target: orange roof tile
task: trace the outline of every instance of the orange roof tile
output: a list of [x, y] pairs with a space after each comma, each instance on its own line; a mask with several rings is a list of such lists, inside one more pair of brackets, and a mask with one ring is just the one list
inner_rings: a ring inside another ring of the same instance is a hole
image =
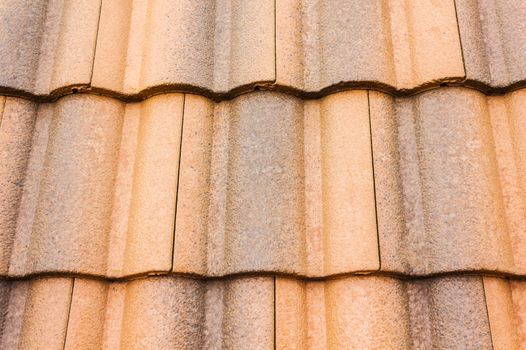
[[465, 0], [375, 1], [299, 0], [115, 1], [7, 0], [0, 2], [0, 237], [0, 349], [337, 349], [346, 348], [526, 349], [526, 145], [526, 60], [526, 7], [522, 1]]

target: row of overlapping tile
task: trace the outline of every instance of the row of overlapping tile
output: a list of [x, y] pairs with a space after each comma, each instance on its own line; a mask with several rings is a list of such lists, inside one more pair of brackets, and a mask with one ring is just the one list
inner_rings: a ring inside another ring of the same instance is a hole
[[53, 0], [3, 0], [0, 4], [0, 62], [0, 89], [3, 93], [39, 96], [43, 99], [75, 89], [90, 87], [95, 91], [136, 98], [165, 90], [206, 93], [210, 97], [225, 96], [258, 84], [277, 86], [298, 92], [313, 93], [339, 89], [350, 86], [375, 87], [390, 91], [419, 89], [447, 82], [461, 82], [489, 91], [495, 91], [520, 85], [526, 81], [526, 61], [523, 54], [526, 49], [526, 2], [519, 0], [501, 1], [487, 0], [353, 1], [323, 0], [227, 0], [223, 1], [163, 0], [75, 1]]
[[393, 97], [382, 93], [357, 90], [337, 93], [318, 100], [304, 100], [278, 92], [260, 91], [217, 103], [195, 94], [161, 94], [138, 103], [125, 103], [112, 98], [85, 94], [72, 94], [52, 103], [37, 103], [13, 97], [1, 98], [0, 151], [0, 271], [3, 276], [17, 277], [45, 273], [68, 273], [118, 277], [164, 272], [206, 276], [220, 276], [243, 273], [281, 273], [312, 277], [376, 271], [409, 275], [424, 275], [462, 271], [488, 271], [522, 276], [526, 273], [525, 181], [526, 177], [526, 89], [500, 96], [490, 96], [465, 88], [441, 88], [410, 97]]
[[162, 276], [123, 282], [107, 282], [74, 278], [49, 278], [26, 281], [0, 282], [0, 344], [2, 349], [184, 349], [472, 349], [518, 350], [526, 347], [526, 283], [490, 277], [447, 277], [410, 281], [404, 281], [389, 277], [357, 276], [327, 281], [307, 282], [269, 277], [253, 277], [216, 281], [202, 281], [179, 277]]

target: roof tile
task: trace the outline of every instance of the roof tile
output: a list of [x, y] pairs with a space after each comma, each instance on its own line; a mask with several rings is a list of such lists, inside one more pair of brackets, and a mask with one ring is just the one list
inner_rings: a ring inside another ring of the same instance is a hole
[[123, 283], [107, 283], [99, 281], [78, 279], [48, 279], [26, 282], [5, 282], [12, 284], [5, 287], [9, 299], [8, 308], [0, 311], [0, 339], [3, 349], [21, 348], [28, 349], [37, 348], [46, 343], [46, 349], [143, 349], [147, 348], [168, 349], [235, 348], [273, 349], [274, 337], [274, 282], [272, 278], [249, 278], [227, 281], [202, 281], [185, 278], [164, 276], [147, 278]]
[[0, 240], [0, 270], [3, 275], [7, 273], [17, 229], [17, 218], [19, 214], [19, 205], [21, 201], [23, 190], [22, 184], [32, 149], [31, 145], [35, 123], [34, 117], [37, 107], [35, 103], [11, 97], [5, 98], [0, 98], [2, 115], [0, 119], [0, 190]]
[[366, 348], [391, 348], [395, 349], [410, 348], [466, 348], [491, 349], [492, 344], [486, 310], [481, 277], [450, 277], [408, 282], [385, 277], [361, 277], [357, 276], [322, 282], [305, 282], [278, 278], [276, 282], [276, 345], [277, 349]]
[[291, 0], [277, 2], [277, 83], [308, 91], [317, 91], [332, 85], [349, 82], [353, 84], [366, 82], [392, 86], [398, 89], [409, 89], [437, 81], [462, 80], [465, 74], [457, 28], [454, 1], [439, 1], [428, 0], [415, 2], [403, 1], [346, 1]]
[[197, 1], [185, 0], [178, 1], [164, 0], [151, 2], [135, 1], [111, 1], [103, 3], [93, 75], [93, 86], [126, 94], [131, 94], [162, 85], [172, 85], [191, 86], [201, 89], [224, 92], [243, 85], [266, 81], [272, 82], [275, 78], [274, 19], [274, 2], [270, 0]]
[[[337, 94], [322, 100], [303, 103], [299, 99], [269, 92], [244, 95], [232, 101], [215, 105], [201, 97], [188, 95], [185, 104], [179, 196], [176, 221], [176, 238], [174, 260], [174, 271], [214, 275], [247, 271], [277, 271], [310, 275], [331, 274], [349, 271], [378, 269], [378, 260], [369, 125], [366, 93], [362, 91]], [[360, 152], [345, 152], [353, 147]]]
[[0, 331], [0, 344], [2, 349], [41, 349], [44, 344], [47, 350], [62, 349], [68, 323], [68, 316], [73, 283], [73, 279], [67, 278], [55, 278], [51, 279], [38, 279], [33, 281], [13, 282], [5, 282], [2, 292], [10, 301], [0, 313], [2, 319], [0, 323], [3, 327]]
[[[153, 98], [139, 106], [134, 104], [126, 105], [112, 99], [77, 95], [65, 98], [54, 104], [42, 104], [36, 109], [33, 104], [16, 99], [7, 99], [1, 130], [9, 134], [13, 141], [1, 143], [7, 160], [2, 168], [9, 176], [2, 177], [4, 192], [8, 195], [1, 218], [4, 222], [3, 253], [2, 265], [12, 275], [62, 271], [114, 276], [160, 270], [169, 271], [171, 267], [175, 202], [183, 101], [183, 95], [165, 95]], [[55, 258], [58, 250], [61, 259]]]
[[[487, 270], [518, 273], [524, 273], [523, 254], [524, 229], [518, 219], [520, 208], [514, 208], [513, 203], [523, 203], [515, 185], [506, 181], [506, 177], [519, 175], [513, 170], [520, 165], [520, 158], [511, 159], [507, 156], [497, 160], [495, 146], [509, 145], [510, 140], [503, 130], [497, 130], [494, 137], [494, 121], [507, 117], [492, 107], [501, 97], [487, 97], [473, 90], [451, 88], [431, 91], [411, 98], [393, 99], [385, 95], [371, 92], [371, 113], [380, 244], [382, 270], [416, 274], [426, 274], [457, 270]], [[518, 108], [524, 95], [516, 95], [510, 100], [509, 120], [516, 124], [522, 116]], [[522, 152], [520, 144], [511, 146], [518, 155]]]
[[467, 79], [480, 82], [493, 87], [503, 87], [526, 80], [526, 60], [524, 60], [524, 52], [526, 48], [526, 2], [519, 0], [504, 1], [482, 0], [466, 0], [464, 1], [456, 1], [457, 12], [466, 69]]
[[526, 345], [526, 324], [524, 320], [526, 319], [526, 308], [524, 300], [526, 300], [526, 283], [522, 282], [512, 282], [502, 279], [491, 277], [484, 277], [484, 286], [487, 304], [489, 321], [490, 321], [493, 344], [495, 350], [506, 349], [523, 349]]
[[27, 92], [38, 95], [47, 95], [53, 90], [72, 85], [89, 85], [91, 77], [101, 0], [86, 1], [36, 0], [5, 0], [0, 3], [0, 30], [3, 34], [0, 38], [0, 60], [2, 64], [0, 68], [0, 87]]

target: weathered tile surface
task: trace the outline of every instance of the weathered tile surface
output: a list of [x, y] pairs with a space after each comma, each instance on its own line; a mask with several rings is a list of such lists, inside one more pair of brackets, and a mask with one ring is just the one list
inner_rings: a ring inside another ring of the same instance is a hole
[[362, 91], [337, 94], [322, 100], [305, 102], [290, 96], [268, 92], [251, 94], [215, 105], [202, 97], [186, 95], [179, 191], [175, 237], [174, 271], [216, 275], [248, 271], [274, 271], [312, 275], [334, 274], [349, 271], [374, 270], [378, 268], [378, 260], [369, 122], [366, 93]]
[[0, 343], [3, 349], [147, 349], [246, 349], [274, 349], [274, 280], [270, 278], [249, 278], [227, 281], [201, 281], [190, 279], [164, 276], [154, 277], [123, 283], [110, 283], [92, 280], [55, 278], [0, 284], [1, 297], [6, 300], [0, 300]]
[[0, 4], [0, 51], [0, 87], [23, 91], [38, 95], [47, 95], [53, 90], [72, 85], [89, 85], [92, 71], [101, 1], [97, 0], [66, 1], [61, 0], [2, 0]]
[[276, 34], [277, 56], [277, 83], [308, 91], [317, 91], [332, 85], [343, 83], [368, 83], [389, 85], [398, 89], [408, 89], [436, 81], [463, 80], [464, 70], [453, 1], [348, 1], [288, 0], [277, 2], [277, 30]]
[[410, 98], [393, 99], [385, 95], [371, 92], [370, 99], [381, 258], [383, 270], [407, 273], [424, 274], [460, 270], [497, 270], [503, 272], [524, 273], [524, 233], [522, 216], [522, 158], [523, 149], [519, 135], [521, 128], [513, 126], [519, 124], [523, 114], [520, 108], [524, 94], [516, 93], [505, 97], [487, 97], [473, 90], [451, 88], [432, 91]]
[[66, 333], [73, 281], [71, 278], [54, 278], [52, 279], [40, 279], [32, 281], [12, 282], [1, 282], [4, 284], [0, 289], [4, 298], [9, 301], [0, 306], [0, 326], [0, 348], [8, 350], [15, 349], [46, 349], [55, 350], [63, 349], [63, 343]]
[[526, 2], [519, 0], [502, 1], [486, 0], [465, 0], [456, 2], [459, 26], [466, 70], [466, 78], [494, 87], [502, 87], [526, 80], [526, 61], [523, 56], [526, 49]]
[[484, 277], [484, 283], [485, 295], [487, 303], [488, 315], [490, 323], [494, 349], [496, 350], [505, 349], [523, 349], [526, 345], [526, 283], [521, 281], [514, 282], [492, 277]]
[[155, 97], [139, 105], [135, 104], [126, 105], [113, 99], [83, 95], [66, 97], [55, 103], [37, 105], [11, 97], [6, 100], [0, 130], [6, 135], [1, 142], [3, 162], [0, 168], [5, 175], [2, 179], [1, 234], [2, 244], [1, 267], [4, 274], [21, 275], [43, 272], [68, 272], [115, 276], [153, 271], [169, 271], [171, 267], [177, 174], [182, 116], [183, 96], [175, 94]]
[[378, 348], [401, 349], [466, 349], [491, 349], [492, 344], [484, 297], [484, 292], [481, 277], [456, 277], [407, 282], [385, 277], [360, 277], [356, 276], [332, 281], [318, 282], [304, 282], [278, 278], [276, 282], [276, 349], [374, 349]]
[[138, 93], [142, 90], [162, 85], [192, 86], [197, 88], [222, 92], [244, 85], [264, 81], [271, 82], [275, 80], [274, 13], [274, 2], [270, 0], [237, 0], [219, 1], [165, 0], [157, 1], [105, 1], [102, 6], [100, 27], [98, 36], [92, 86], [128, 94]]

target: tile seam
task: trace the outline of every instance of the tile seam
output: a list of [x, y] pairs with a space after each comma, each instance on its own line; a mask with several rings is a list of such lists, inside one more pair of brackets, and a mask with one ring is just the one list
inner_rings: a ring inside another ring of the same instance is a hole
[[90, 75], [89, 82], [89, 86], [91, 86], [92, 81], [93, 77], [96, 59], [99, 30], [100, 30], [100, 23], [102, 10], [103, 2], [106, 0], [101, 0], [100, 2], [98, 14], [97, 25], [97, 29], [95, 35], [94, 45], [93, 52], [93, 57]]
[[467, 71], [465, 62], [464, 51], [462, 43], [462, 39], [461, 35], [459, 18], [458, 17], [457, 0], [453, 0], [453, 2], [455, 13], [455, 17], [457, 26], [457, 30], [461, 55], [463, 66], [464, 73], [464, 77], [462, 82], [466, 82], [467, 76]]
[[66, 348], [67, 336], [69, 328], [69, 324], [72, 307], [73, 299], [73, 295], [75, 286], [75, 282], [76, 278], [72, 278], [72, 281], [70, 295], [68, 310], [68, 314], [66, 320], [65, 332], [63, 342], [63, 350], [67, 349]]
[[495, 349], [493, 338], [493, 335], [491, 329], [491, 322], [489, 314], [489, 310], [487, 300], [486, 289], [485, 284], [485, 280], [484, 276], [481, 276], [481, 282], [483, 291], [484, 299], [484, 304], [486, 312], [486, 316], [488, 321], [488, 326], [490, 338], [491, 340], [492, 350]]
[[[4, 108], [5, 110], [5, 105], [7, 97], [5, 97], [4, 101], [0, 103], [0, 126], [1, 128], [3, 118]], [[0, 100], [3, 97], [5, 96], [0, 96]]]
[[176, 195], [174, 216], [173, 231], [172, 235], [173, 239], [171, 257], [171, 265], [169, 271], [173, 271], [174, 265], [175, 251], [176, 239], [177, 219], [177, 215], [179, 200], [180, 176], [181, 162], [183, 147], [184, 124], [185, 106], [186, 98], [186, 94], [183, 94], [182, 109], [181, 124], [181, 128], [179, 144], [179, 152], [177, 173], [176, 180], [177, 185], [176, 188]]
[[368, 89], [367, 94], [368, 113], [369, 131], [370, 141], [371, 157], [372, 173], [373, 189], [374, 205], [375, 215], [376, 233], [377, 241], [378, 263], [378, 267], [377, 271], [381, 271], [382, 264], [381, 263], [380, 237], [379, 232], [378, 211], [377, 208], [377, 196], [375, 175], [374, 156], [374, 150], [372, 128], [371, 111], [370, 96], [370, 92]]
[[448, 277], [474, 276], [503, 278], [514, 281], [522, 282], [526, 282], [526, 275], [522, 275], [495, 271], [481, 270], [460, 270], [426, 274], [414, 275], [390, 271], [378, 271], [359, 271], [313, 277], [314, 276], [297, 275], [289, 273], [272, 272], [268, 271], [234, 273], [215, 276], [210, 276], [187, 273], [178, 273], [162, 271], [154, 272], [149, 272], [119, 277], [108, 277], [101, 275], [57, 272], [51, 272], [30, 274], [18, 276], [0, 276], [0, 281], [22, 281], [49, 278], [79, 278], [91, 280], [111, 282], [125, 282], [147, 278], [164, 277], [178, 277], [199, 280], [209, 281], [232, 280], [247, 278], [267, 277], [274, 278], [284, 278], [308, 282], [325, 281], [334, 280], [352, 277], [388, 277], [400, 280], [405, 280], [412, 281]]
[[277, 80], [277, 0], [274, 0], [274, 79], [273, 84], [276, 84]]
[[274, 350], [278, 349], [277, 348], [277, 295], [276, 276], [274, 276], [273, 281], [273, 287], [274, 309], [274, 330], [273, 334], [274, 340]]
[[197, 86], [185, 84], [170, 84], [153, 86], [134, 94], [126, 94], [116, 91], [96, 87], [92, 87], [88, 84], [73, 84], [56, 89], [47, 94], [39, 95], [20, 89], [0, 85], [0, 96], [7, 96], [16, 97], [40, 103], [54, 102], [65, 96], [73, 94], [83, 94], [104, 96], [125, 102], [140, 102], [160, 94], [181, 93], [200, 95], [216, 102], [228, 101], [242, 95], [258, 91], [274, 91], [294, 96], [306, 100], [319, 99], [340, 92], [356, 90], [368, 90], [381, 92], [396, 97], [408, 97], [418, 95], [427, 91], [439, 89], [445, 87], [457, 87], [475, 90], [488, 96], [505, 94], [526, 88], [526, 79], [520, 80], [512, 84], [502, 87], [494, 87], [482, 82], [471, 79], [455, 82], [446, 77], [435, 81], [431, 81], [410, 89], [397, 89], [391, 85], [379, 82], [369, 81], [349, 81], [327, 86], [322, 89], [314, 91], [307, 91], [288, 86], [266, 81], [255, 82], [240, 86], [222, 93]]

